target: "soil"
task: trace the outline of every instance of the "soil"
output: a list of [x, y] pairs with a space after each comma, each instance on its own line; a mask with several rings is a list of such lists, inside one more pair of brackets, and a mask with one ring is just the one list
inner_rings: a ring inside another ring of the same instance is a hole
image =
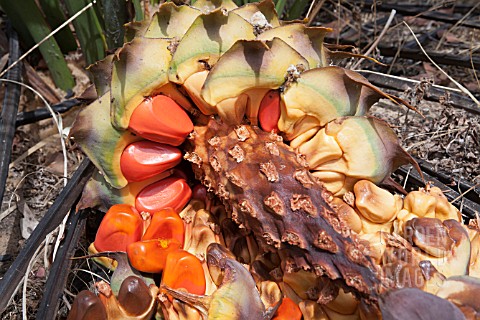
[[[371, 108], [371, 114], [388, 121], [398, 134], [406, 150], [416, 157], [427, 161], [440, 170], [480, 185], [480, 115], [454, 107], [449, 103], [447, 90], [441, 103], [424, 100], [421, 94], [433, 83], [452, 88], [457, 87], [446, 75], [428, 62], [391, 57], [382, 57], [380, 52], [374, 50], [373, 55], [387, 66], [379, 66], [367, 61], [362, 63], [361, 68], [413, 79], [422, 80], [423, 87], [413, 87], [399, 94], [417, 108], [422, 115], [394, 105], [387, 100], [383, 100]], [[0, 277], [5, 273], [25, 243], [25, 239], [51, 205], [62, 188], [63, 157], [56, 128], [51, 119], [20, 127], [16, 131], [12, 153], [12, 160], [15, 164], [9, 171], [5, 194], [0, 211]], [[405, 17], [427, 50], [448, 54], [480, 58], [478, 40], [480, 33], [474, 29], [421, 18]], [[374, 24], [380, 17], [388, 17], [389, 13], [363, 11], [357, 6], [343, 6], [338, 10], [336, 1], [326, 1], [324, 10], [314, 21], [342, 30], [333, 35], [345, 33], [348, 28], [362, 28], [361, 40], [372, 44], [384, 26]], [[52, 245], [48, 245], [47, 254], [41, 253], [28, 274], [29, 281], [26, 292], [27, 317], [33, 319], [46, 277]], [[442, 65], [443, 72], [460, 83], [478, 98], [480, 94], [480, 85], [477, 79], [476, 69]], [[390, 29], [381, 40], [380, 44], [396, 46], [400, 48], [414, 39], [397, 16]], [[80, 94], [89, 82], [83, 67], [81, 55], [77, 55], [69, 62], [75, 70], [78, 84], [75, 93]], [[19, 111], [27, 111], [43, 106], [40, 100], [27, 90], [23, 89]], [[82, 153], [68, 142], [68, 174], [70, 177], [83, 158]], [[17, 295], [1, 319], [20, 319], [22, 315], [21, 295]], [[65, 291], [65, 303], [59, 312], [65, 316], [68, 304], [75, 292], [75, 285]], [[71, 125], [77, 109], [62, 116], [65, 129]], [[53, 88], [47, 72], [39, 66], [36, 70], [46, 81]], [[76, 265], [77, 270], [92, 270], [92, 265]], [[423, 3], [417, 0], [404, 2], [412, 5]], [[89, 244], [85, 238], [82, 243], [85, 247]], [[365, 52], [366, 48], [360, 47], [358, 52]], [[354, 42], [359, 37], [352, 36]], [[477, 10], [476, 21], [479, 21]]]

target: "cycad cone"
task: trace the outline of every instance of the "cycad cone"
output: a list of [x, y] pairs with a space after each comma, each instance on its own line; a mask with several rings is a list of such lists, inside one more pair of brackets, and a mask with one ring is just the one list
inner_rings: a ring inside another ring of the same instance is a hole
[[[135, 198], [145, 187], [168, 177], [171, 173], [163, 173], [144, 181], [130, 183], [122, 174], [120, 160], [123, 149], [129, 144], [145, 138], [131, 133], [131, 119], [137, 107], [146, 99], [158, 95], [168, 96], [186, 111], [195, 125], [200, 115], [215, 115], [231, 126], [248, 124], [277, 129], [286, 143], [303, 155], [310, 172], [321, 181], [327, 190], [339, 198], [354, 191], [357, 201], [347, 204], [338, 198], [329, 205], [339, 208], [353, 231], [370, 242], [372, 256], [378, 263], [386, 249], [377, 239], [385, 239], [383, 235], [395, 228], [400, 234], [407, 221], [415, 217], [430, 216], [444, 219], [453, 218], [459, 221], [458, 211], [447, 205], [442, 197], [436, 194], [434, 214], [421, 214], [413, 209], [423, 207], [414, 201], [411, 194], [404, 202], [397, 196], [393, 196], [373, 185], [382, 182], [399, 166], [413, 161], [400, 146], [396, 136], [385, 122], [365, 115], [372, 104], [384, 97], [398, 104], [404, 101], [382, 92], [357, 73], [330, 64], [330, 57], [338, 53], [327, 50], [323, 44], [324, 35], [331, 29], [318, 27], [311, 28], [299, 23], [284, 24], [279, 21], [273, 2], [268, 0], [239, 7], [231, 1], [212, 1], [198, 0], [191, 6], [177, 6], [170, 2], [162, 4], [157, 12], [148, 20], [130, 24], [127, 29], [128, 43], [92, 68], [99, 98], [81, 112], [72, 130], [72, 136], [102, 173], [89, 183], [81, 203], [83, 207], [102, 205], [107, 207], [116, 203], [135, 204]], [[305, 318], [320, 314], [326, 319], [355, 319], [359, 317], [357, 302], [344, 292], [328, 306], [312, 305], [303, 291], [301, 283], [284, 278], [285, 290], [300, 307]], [[277, 110], [279, 121], [262, 125], [262, 121], [271, 121], [269, 117], [259, 116], [265, 96], [273, 91], [279, 96]], [[448, 267], [458, 254], [447, 250]], [[463, 247], [469, 238], [457, 235], [454, 239], [461, 239]], [[180, 142], [186, 137], [182, 134], [174, 137]], [[462, 256], [462, 264], [468, 264], [469, 258]], [[441, 225], [452, 231], [458, 227]], [[349, 307], [342, 311], [343, 304]]]

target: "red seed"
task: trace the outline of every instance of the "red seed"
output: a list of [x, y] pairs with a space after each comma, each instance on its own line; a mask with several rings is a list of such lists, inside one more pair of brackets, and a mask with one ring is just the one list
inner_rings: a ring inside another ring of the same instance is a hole
[[260, 104], [258, 117], [261, 128], [265, 131], [270, 132], [272, 131], [277, 132], [279, 131], [278, 126], [278, 121], [280, 117], [280, 92], [277, 90], [271, 90], [265, 95]]
[[142, 189], [137, 196], [135, 206], [139, 212], [148, 212], [153, 213], [169, 207], [173, 208], [177, 213], [187, 204], [191, 197], [192, 191], [185, 180], [177, 177], [170, 177], [156, 182]]
[[193, 124], [185, 111], [173, 100], [169, 97], [161, 95], [154, 96], [156, 97], [146, 99], [135, 109], [130, 119], [129, 125], [129, 129], [140, 136], [146, 139], [175, 146], [180, 145], [191, 131], [193, 131]]
[[195, 256], [183, 250], [173, 250], [167, 256], [164, 271], [162, 275], [162, 283], [167, 286], [174, 289], [178, 289], [182, 288], [193, 294], [201, 295], [205, 294], [206, 286], [206, 281], [203, 267], [201, 261]]
[[94, 243], [95, 247], [99, 252], [108, 251], [126, 251], [126, 248], [129, 244], [140, 240], [143, 232], [143, 220], [137, 210], [132, 206], [125, 204], [112, 205], [105, 215], [98, 229]]
[[127, 248], [127, 254], [130, 262], [134, 268], [142, 272], [155, 273], [159, 273], [164, 269], [167, 257], [170, 252], [181, 249], [182, 245], [175, 239], [154, 239], [150, 240], [144, 240], [132, 243]]
[[183, 221], [181, 217], [171, 208], [166, 208], [154, 213], [153, 214], [150, 224], [142, 237], [142, 240], [165, 239], [172, 239], [177, 241], [183, 247], [185, 235], [185, 230]]
[[150, 141], [138, 141], [127, 146], [123, 152], [120, 160], [121, 170], [125, 178], [130, 182], [136, 182], [141, 181], [161, 173], [177, 165], [182, 160], [182, 154], [179, 149], [171, 146]]

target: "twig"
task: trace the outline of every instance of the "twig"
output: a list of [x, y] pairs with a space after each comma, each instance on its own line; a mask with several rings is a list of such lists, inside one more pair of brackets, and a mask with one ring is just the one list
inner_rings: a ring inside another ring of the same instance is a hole
[[71, 305], [67, 299], [64, 293], [62, 296], [62, 299], [66, 306], [68, 310], [71, 310]]
[[465, 193], [466, 194], [477, 187], [480, 186], [480, 183], [476, 183], [478, 184], [474, 185], [468, 189], [464, 192], [462, 193], [456, 198], [451, 201], [451, 203], [453, 203], [464, 197]]
[[[341, 30], [340, 23], [341, 20], [337, 14], [337, 12], [331, 10], [326, 7], [322, 10], [325, 12], [336, 18], [338, 22], [337, 21], [337, 25], [334, 29], [339, 31]], [[343, 21], [345, 24], [345, 26], [347, 26], [353, 30], [358, 31], [357, 27], [347, 20], [343, 20]], [[337, 32], [335, 38], [335, 39], [337, 46], [340, 42], [340, 32]]]
[[[326, 0], [320, 0], [315, 6], [311, 12], [309, 8], [309, 11], [307, 15], [307, 16], [309, 19], [307, 23], [307, 26], [310, 26], [313, 22], [316, 16], [322, 7]], [[311, 17], [310, 15], [311, 13]]]
[[[53, 256], [52, 260], [55, 261], [56, 256], [58, 249], [60, 245], [60, 241], [62, 240], [65, 229], [65, 226], [69, 217], [70, 213], [67, 213], [58, 228], [58, 232], [55, 243], [53, 251]], [[67, 166], [68, 160], [67, 155], [65, 149], [64, 158], [64, 187], [66, 186], [67, 182]], [[65, 147], [65, 143], [62, 135], [61, 140], [63, 142], [62, 149]], [[61, 117], [60, 118], [60, 127], [63, 127]], [[56, 231], [52, 231], [51, 235], [52, 234]], [[47, 240], [49, 238], [48, 234], [47, 236]]]
[[[380, 34], [375, 41], [363, 55], [368, 56], [377, 46], [383, 37], [390, 26], [397, 11], [393, 9], [391, 12], [389, 17], [383, 29]], [[352, 69], [354, 69], [358, 68], [360, 64], [364, 61], [364, 58], [360, 58], [352, 67]]]
[[87, 273], [100, 279], [106, 282], [106, 283], [110, 283], [110, 281], [96, 273], [92, 272], [92, 271], [80, 268], [76, 268], [71, 270], [73, 271], [71, 272], [76, 271], [81, 271]]
[[[370, 70], [360, 69], [358, 70], [356, 69], [353, 70], [359, 72], [364, 73], [368, 73], [375, 74], [387, 77], [404, 81], [415, 83], [421, 83], [422, 81], [414, 79], [387, 74]], [[435, 84], [431, 84], [431, 86], [440, 89], [453, 92], [461, 93], [463, 92], [462, 90], [444, 86], [439, 85]]]
[[26, 78], [28, 79], [28, 83], [43, 95], [47, 100], [51, 104], [58, 104], [62, 100], [62, 96], [56, 91], [40, 77], [31, 65], [25, 61], [24, 66], [26, 70]]
[[0, 222], [5, 218], [17, 208], [16, 204], [15, 204], [11, 206], [7, 209], [0, 213]]
[[69, 296], [73, 298], [77, 297], [76, 296], [76, 294], [72, 293], [72, 292], [65, 288], [64, 288], [63, 292], [67, 294]]
[[435, 133], [429, 132], [419, 133], [415, 133], [415, 135], [410, 136], [403, 139], [403, 141], [405, 141], [414, 138], [424, 136], [428, 136], [433, 134], [442, 133], [450, 133], [460, 131], [467, 129], [468, 129], [468, 126], [464, 126], [462, 127], [457, 127], [459, 128], [445, 130], [439, 131], [433, 132]]
[[423, 53], [436, 68], [440, 71], [451, 81], [464, 93], [468, 95], [477, 105], [478, 106], [480, 106], [480, 103], [471, 92], [459, 83], [449, 75], [439, 66], [434, 62], [426, 52], [413, 31], [408, 24], [404, 21], [403, 22], [405, 25], [409, 30]]
[[407, 152], [417, 147], [427, 143], [433, 140], [441, 137], [446, 136], [450, 134], [450, 132], [445, 133], [441, 134], [436, 134], [439, 132], [437, 131], [435, 132], [434, 132], [432, 136], [425, 140], [420, 141], [409, 146], [404, 149], [407, 151]]
[[470, 48], [469, 52], [470, 60], [472, 67], [473, 74], [479, 88], [480, 88], [480, 82], [478, 78], [477, 74], [473, 61], [473, 50], [472, 46], [475, 38], [475, 30], [473, 30], [472, 35], [472, 39], [470, 43]]
[[449, 30], [445, 31], [438, 43], [435, 49], [435, 50], [439, 50], [444, 41], [447, 34], [455, 29], [466, 20], [469, 15], [474, 11], [476, 10], [476, 9], [480, 4], [480, 2], [473, 7], [460, 19], [452, 26]]
[[312, 0], [311, 2], [308, 10], [306, 16], [307, 21], [310, 21], [309, 17], [310, 15], [316, 0]]
[[398, 44], [398, 49], [393, 57], [393, 58], [388, 69], [387, 74], [391, 74], [392, 71], [400, 55], [401, 49], [403, 46], [405, 42], [405, 40], [403, 39], [401, 39], [399, 45]]
[[410, 166], [405, 177], [404, 184], [403, 183], [403, 188], [405, 189], [407, 184], [408, 178], [409, 178], [412, 167]]
[[26, 294], [28, 282], [28, 277], [31, 270], [31, 269], [38, 258], [39, 254], [39, 252], [42, 248], [44, 246], [40, 245], [35, 252], [33, 256], [28, 265], [27, 269], [25, 273], [22, 291], [22, 319], [24, 320], [28, 320], [27, 313], [26, 300]]
[[[337, 0], [336, 9], [337, 14], [338, 12], [337, 21], [337, 31], [338, 29], [336, 40], [336, 44], [339, 44], [340, 36], [340, 30], [341, 30], [340, 26], [341, 8], [341, 0]], [[354, 27], [353, 29], [355, 29]]]

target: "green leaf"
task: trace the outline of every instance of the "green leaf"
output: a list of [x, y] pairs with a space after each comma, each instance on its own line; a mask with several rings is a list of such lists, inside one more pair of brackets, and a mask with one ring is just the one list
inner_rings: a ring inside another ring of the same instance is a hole
[[[9, 17], [16, 30], [21, 30], [20, 35], [29, 34], [31, 38], [37, 43], [41, 41], [51, 33], [51, 29], [46, 22], [34, 0], [15, 1], [5, 0], [0, 0], [0, 4]], [[74, 80], [68, 67], [61, 51], [55, 39], [51, 37], [44, 42], [39, 48], [42, 55], [49, 69], [56, 86], [64, 90], [70, 89], [75, 85]]]
[[[93, 9], [89, 9], [83, 13], [73, 21], [73, 24], [79, 41], [86, 60], [87, 64], [91, 64], [104, 58], [106, 46], [105, 41], [100, 22]], [[70, 16], [72, 16], [85, 7], [90, 2], [87, 0], [65, 0], [64, 2]]]
[[308, 6], [310, 1], [308, 0], [295, 0], [291, 8], [287, 11], [286, 16], [287, 20], [295, 20], [301, 18], [301, 16], [306, 10], [307, 6]]
[[126, 3], [121, 1], [115, 0], [102, 0], [102, 8], [105, 25], [105, 33], [107, 45], [109, 49], [114, 49], [122, 46], [124, 37], [124, 30], [123, 26], [127, 21]]
[[144, 16], [141, 4], [139, 0], [132, 0], [133, 6], [134, 4], [135, 16], [135, 20], [138, 21], [142, 21], [144, 18]]
[[[39, 3], [46, 19], [52, 29], [55, 29], [65, 22], [66, 20], [64, 12], [58, 0], [40, 0]], [[77, 50], [77, 44], [72, 32], [68, 26], [63, 28], [54, 36], [60, 47], [62, 52], [66, 53]]]
[[282, 17], [286, 2], [286, 0], [278, 0], [276, 1], [276, 5], [275, 7], [279, 17]]

